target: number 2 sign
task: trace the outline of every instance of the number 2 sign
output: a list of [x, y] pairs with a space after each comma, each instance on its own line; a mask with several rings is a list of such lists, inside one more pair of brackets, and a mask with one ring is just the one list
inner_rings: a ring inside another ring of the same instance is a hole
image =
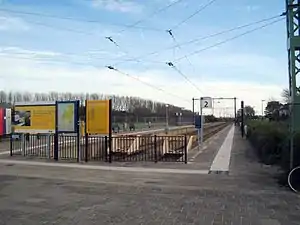
[[212, 98], [210, 97], [202, 97], [201, 100], [201, 107], [204, 108], [212, 108]]

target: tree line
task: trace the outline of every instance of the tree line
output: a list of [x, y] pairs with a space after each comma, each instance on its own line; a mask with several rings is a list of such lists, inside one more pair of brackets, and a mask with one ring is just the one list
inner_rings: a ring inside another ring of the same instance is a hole
[[165, 121], [166, 113], [167, 111], [170, 121], [178, 119], [178, 114], [179, 116], [181, 112], [181, 121], [193, 121], [193, 112], [175, 105], [158, 102], [151, 100], [144, 99], [137, 97], [114, 95], [108, 95], [96, 93], [82, 93], [60, 92], [39, 93], [23, 92], [15, 91], [17, 92], [9, 91], [11, 92], [6, 92], [2, 90], [0, 93], [0, 105], [3, 107], [13, 107], [16, 102], [58, 101], [80, 100], [81, 104], [80, 112], [81, 116], [84, 116], [84, 104], [85, 100], [97, 100], [112, 99], [112, 115], [114, 122], [122, 122], [126, 121], [130, 122], [145, 122], [149, 121], [156, 122], [161, 122]]

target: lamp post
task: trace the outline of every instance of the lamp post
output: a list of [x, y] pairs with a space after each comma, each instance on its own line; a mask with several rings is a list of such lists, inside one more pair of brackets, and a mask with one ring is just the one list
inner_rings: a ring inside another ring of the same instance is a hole
[[262, 114], [262, 118], [264, 115], [263, 104], [265, 100], [261, 100], [261, 106]]
[[166, 132], [168, 132], [169, 128], [169, 114], [168, 116], [169, 112], [169, 109], [168, 111], [169, 105], [168, 104], [164, 105], [166, 106]]
[[175, 114], [177, 118], [177, 123], [180, 127], [181, 124], [182, 112], [176, 112]]

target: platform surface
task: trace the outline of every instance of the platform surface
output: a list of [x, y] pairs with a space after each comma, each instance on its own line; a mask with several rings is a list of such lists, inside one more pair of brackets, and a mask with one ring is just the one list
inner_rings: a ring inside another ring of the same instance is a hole
[[[300, 200], [299, 195], [294, 194], [286, 188], [277, 186], [276, 180], [272, 178], [273, 169], [264, 167], [258, 163], [249, 144], [241, 138], [237, 128], [234, 134], [230, 159], [229, 174], [187, 173], [178, 173], [171, 171], [158, 172], [144, 167], [130, 167], [111, 170], [98, 168], [98, 169], [49, 165], [43, 162], [39, 165], [30, 165], [31, 160], [28, 165], [22, 161], [7, 161], [7, 159], [0, 159], [0, 225], [34, 225], [47, 224], [68, 225], [115, 224], [122, 225], [155, 224], [229, 225], [295, 225], [300, 223]], [[226, 130], [215, 139], [211, 138], [211, 145], [196, 157], [191, 165], [201, 164], [205, 157], [212, 162], [219, 149], [217, 145], [222, 145], [221, 139], [226, 137]], [[207, 168], [210, 168], [209, 162]]]

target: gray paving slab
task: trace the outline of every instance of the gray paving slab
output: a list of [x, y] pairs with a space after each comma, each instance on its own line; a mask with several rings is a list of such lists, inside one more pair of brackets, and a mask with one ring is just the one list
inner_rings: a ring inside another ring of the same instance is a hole
[[64, 225], [117, 224], [135, 225], [140, 224], [158, 224], [229, 225], [294, 225], [299, 224], [300, 218], [299, 212], [300, 206], [300, 197], [286, 189], [278, 187], [272, 176], [272, 169], [263, 167], [258, 163], [250, 146], [239, 137], [237, 130], [234, 139], [229, 175], [212, 174], [208, 175], [200, 175], [144, 172], [137, 170], [129, 171], [85, 170], [74, 168], [67, 168], [43, 166], [33, 166], [6, 164], [0, 164], [0, 224], [11, 225], [60, 224]]
[[200, 168], [203, 169], [209, 169], [217, 153], [225, 139], [231, 127], [231, 125], [225, 128], [213, 136], [203, 143], [203, 145], [199, 152], [198, 148], [196, 148], [194, 150], [189, 153], [189, 161], [193, 163], [194, 167]]

